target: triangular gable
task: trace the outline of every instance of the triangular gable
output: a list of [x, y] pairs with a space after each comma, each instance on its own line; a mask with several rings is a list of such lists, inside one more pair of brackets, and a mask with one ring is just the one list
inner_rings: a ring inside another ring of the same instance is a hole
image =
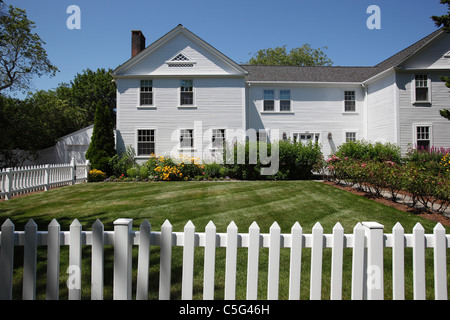
[[197, 36], [181, 25], [178, 26], [153, 43], [141, 52], [117, 68], [113, 72], [113, 76], [142, 75], [169, 75], [173, 74], [226, 75], [246, 75], [248, 72], [239, 65]]
[[412, 54], [398, 65], [404, 69], [450, 69], [450, 33], [442, 32], [433, 38]]

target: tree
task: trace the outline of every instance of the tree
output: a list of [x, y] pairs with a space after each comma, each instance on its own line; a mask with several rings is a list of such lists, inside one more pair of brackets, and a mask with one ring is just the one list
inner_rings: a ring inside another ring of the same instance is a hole
[[47, 74], [53, 77], [58, 69], [50, 63], [43, 45], [45, 44], [37, 34], [32, 32], [35, 23], [27, 19], [26, 11], [22, 9], [14, 7], [10, 5], [7, 12], [0, 14], [0, 92], [5, 89], [26, 91], [30, 86], [30, 82], [34, 76], [42, 76]]
[[86, 158], [90, 160], [92, 168], [100, 170], [108, 174], [110, 173], [110, 169], [108, 165], [109, 159], [114, 156], [116, 152], [115, 150], [114, 127], [109, 107], [105, 104], [98, 102], [96, 109], [93, 133], [89, 147], [86, 153]]
[[248, 64], [255, 65], [281, 65], [304, 66], [331, 66], [333, 63], [321, 49], [314, 49], [308, 44], [304, 44], [302, 47], [294, 48], [287, 54], [286, 46], [259, 50], [254, 56], [250, 58]]
[[109, 108], [112, 118], [115, 124], [115, 117], [114, 110], [116, 107], [116, 85], [111, 74], [111, 69], [106, 70], [102, 68], [100, 68], [95, 71], [88, 69], [84, 70], [81, 74], [77, 74], [67, 87], [71, 88], [65, 92], [66, 98], [73, 107], [80, 107], [84, 112], [84, 126], [91, 125], [94, 121], [96, 111], [97, 103], [100, 102]]
[[[432, 19], [435, 23], [437, 27], [439, 27], [443, 26], [443, 30], [446, 32], [450, 32], [450, 0], [441, 0], [440, 3], [443, 4], [447, 4], [448, 8], [448, 10], [446, 15], [438, 16], [433, 16], [431, 17]], [[450, 110], [448, 109], [442, 109], [444, 110], [440, 110], [440, 115], [446, 118], [446, 119], [450, 120]], [[447, 87], [450, 88], [450, 77], [448, 77], [442, 76], [440, 79], [445, 82]]]
[[431, 17], [432, 19], [435, 23], [438, 28], [439, 28], [442, 26], [443, 26], [443, 30], [447, 32], [450, 32], [450, 0], [441, 0], [440, 3], [443, 4], [447, 4], [448, 8], [448, 11], [446, 15], [438, 16], [433, 16]]

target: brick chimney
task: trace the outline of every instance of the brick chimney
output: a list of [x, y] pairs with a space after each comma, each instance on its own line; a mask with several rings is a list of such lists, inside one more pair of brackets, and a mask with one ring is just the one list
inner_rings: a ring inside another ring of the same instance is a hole
[[133, 57], [135, 56], [143, 50], [145, 49], [145, 38], [143, 34], [140, 30], [132, 30], [132, 36], [131, 43], [132, 41], [131, 50], [131, 57]]

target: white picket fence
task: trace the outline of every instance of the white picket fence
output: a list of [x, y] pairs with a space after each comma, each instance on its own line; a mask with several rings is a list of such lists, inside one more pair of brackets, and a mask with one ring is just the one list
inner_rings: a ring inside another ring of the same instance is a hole
[[302, 248], [311, 248], [310, 299], [322, 299], [322, 257], [324, 248], [332, 248], [331, 285], [330, 299], [342, 300], [343, 262], [343, 248], [352, 248], [352, 263], [351, 290], [351, 299], [384, 299], [383, 248], [392, 248], [392, 262], [393, 300], [405, 300], [405, 273], [404, 256], [405, 248], [413, 248], [413, 265], [414, 299], [426, 299], [425, 276], [425, 249], [432, 248], [434, 252], [434, 287], [435, 299], [448, 300], [447, 259], [447, 250], [450, 246], [450, 237], [440, 223], [435, 226], [433, 234], [425, 234], [424, 229], [419, 223], [414, 227], [412, 234], [405, 234], [402, 226], [398, 222], [394, 227], [391, 234], [384, 234], [382, 225], [375, 222], [358, 223], [351, 234], [345, 234], [341, 225], [337, 222], [331, 234], [324, 234], [322, 226], [318, 223], [313, 227], [311, 234], [304, 234], [300, 223], [295, 223], [289, 234], [282, 234], [277, 222], [273, 223], [269, 234], [262, 234], [256, 222], [251, 225], [248, 233], [238, 233], [238, 229], [234, 222], [230, 223], [226, 233], [217, 233], [215, 226], [211, 221], [202, 233], [197, 233], [191, 220], [186, 224], [183, 232], [173, 232], [171, 223], [166, 220], [159, 232], [152, 231], [149, 222], [145, 219], [137, 232], [132, 230], [132, 219], [119, 219], [114, 222], [114, 231], [105, 231], [102, 223], [98, 219], [93, 225], [91, 231], [84, 231], [78, 220], [74, 219], [69, 231], [63, 231], [55, 219], [48, 225], [48, 231], [39, 231], [35, 222], [31, 220], [25, 225], [25, 231], [16, 231], [13, 223], [8, 219], [1, 225], [0, 240], [0, 299], [12, 299], [14, 246], [24, 246], [23, 284], [22, 299], [36, 299], [37, 246], [47, 246], [47, 276], [46, 299], [53, 300], [59, 299], [60, 246], [69, 246], [69, 282], [76, 285], [68, 286], [68, 299], [81, 300], [81, 267], [83, 246], [91, 246], [91, 300], [102, 300], [104, 289], [104, 248], [108, 245], [114, 245], [113, 299], [123, 300], [132, 299], [132, 246], [138, 246], [138, 257], [136, 299], [148, 299], [149, 285], [149, 265], [152, 246], [160, 246], [159, 299], [165, 300], [170, 299], [172, 259], [172, 247], [183, 246], [182, 285], [182, 299], [190, 300], [193, 296], [194, 247], [204, 247], [204, 269], [203, 300], [214, 300], [215, 266], [216, 248], [226, 247], [225, 278], [225, 300], [236, 299], [237, 248], [248, 248], [246, 299], [257, 299], [259, 258], [260, 248], [269, 248], [267, 299], [278, 299], [279, 290], [280, 248], [290, 248], [289, 299], [300, 299]]
[[79, 183], [87, 181], [90, 165], [88, 160], [85, 164], [77, 164], [73, 160], [68, 164], [59, 164], [30, 166], [13, 168], [5, 168], [0, 171], [0, 199], [10, 200], [13, 196], [44, 190], [46, 191], [53, 187], [57, 187]]

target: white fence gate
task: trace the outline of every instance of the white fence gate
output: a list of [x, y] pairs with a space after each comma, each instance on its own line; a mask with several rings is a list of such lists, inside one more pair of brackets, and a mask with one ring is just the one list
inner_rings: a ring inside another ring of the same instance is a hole
[[[154, 232], [146, 219], [140, 226], [139, 231], [132, 231], [132, 219], [119, 219], [114, 222], [114, 231], [105, 231], [102, 223], [98, 220], [92, 225], [92, 231], [83, 231], [79, 220], [74, 220], [69, 231], [62, 231], [58, 222], [54, 220], [48, 225], [48, 231], [38, 231], [36, 223], [32, 219], [27, 223], [24, 231], [16, 231], [13, 223], [8, 219], [2, 224], [0, 239], [0, 299], [12, 299], [14, 246], [24, 246], [24, 262], [22, 299], [36, 299], [36, 259], [38, 246], [47, 246], [47, 276], [46, 299], [59, 299], [59, 286], [60, 246], [69, 246], [69, 270], [81, 270], [82, 246], [92, 246], [91, 299], [103, 299], [104, 285], [104, 246], [114, 245], [113, 299], [132, 299], [132, 246], [139, 246], [138, 257], [136, 299], [148, 299], [149, 285], [148, 273], [152, 246], [160, 246], [159, 299], [170, 299], [172, 256], [172, 247], [183, 246], [182, 287], [181, 299], [193, 299], [194, 247], [204, 247], [204, 273], [203, 296], [205, 300], [214, 299], [215, 267], [216, 247], [226, 247], [225, 278], [225, 299], [236, 299], [237, 248], [248, 248], [246, 299], [257, 299], [259, 258], [260, 248], [269, 248], [267, 298], [278, 299], [279, 288], [280, 248], [290, 248], [289, 299], [300, 299], [302, 248], [311, 248], [310, 299], [321, 299], [323, 248], [332, 248], [331, 283], [330, 299], [337, 300], [342, 299], [343, 269], [343, 248], [352, 248], [351, 299], [384, 299], [383, 248], [392, 248], [392, 262], [393, 300], [405, 300], [405, 273], [404, 256], [405, 248], [411, 247], [413, 251], [413, 267], [414, 299], [425, 299], [425, 248], [432, 248], [434, 252], [434, 285], [435, 299], [448, 300], [447, 259], [450, 237], [440, 223], [435, 226], [433, 234], [425, 234], [424, 229], [419, 223], [414, 227], [412, 234], [405, 234], [402, 226], [398, 222], [394, 227], [391, 234], [384, 234], [382, 225], [374, 222], [358, 223], [351, 234], [345, 234], [341, 225], [337, 222], [331, 234], [324, 234], [322, 226], [317, 222], [310, 234], [305, 234], [299, 224], [295, 223], [289, 234], [282, 234], [277, 222], [273, 223], [269, 234], [261, 234], [256, 221], [251, 225], [248, 233], [238, 233], [238, 229], [234, 222], [230, 223], [226, 233], [216, 233], [216, 226], [211, 221], [202, 233], [197, 233], [191, 220], [186, 224], [183, 232], [173, 232], [171, 223], [166, 220], [159, 232]], [[68, 299], [81, 299], [81, 286], [69, 287]], [[73, 272], [74, 283], [81, 283], [81, 272]]]
[[0, 171], [0, 199], [10, 200], [13, 196], [44, 190], [46, 191], [53, 187], [56, 187], [84, 182], [87, 181], [90, 168], [89, 160], [84, 164], [76, 164], [73, 159], [69, 164], [59, 164], [31, 166], [12, 168], [7, 168]]

